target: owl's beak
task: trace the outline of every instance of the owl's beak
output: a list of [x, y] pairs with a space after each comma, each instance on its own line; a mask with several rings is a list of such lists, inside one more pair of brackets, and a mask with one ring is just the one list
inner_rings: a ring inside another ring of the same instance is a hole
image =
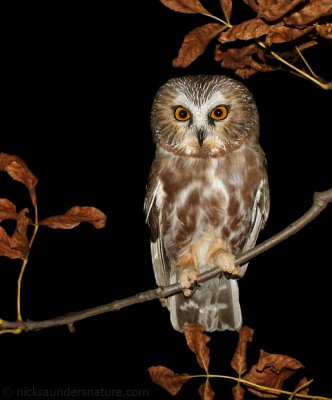
[[206, 137], [206, 133], [203, 129], [199, 129], [201, 130], [198, 130], [197, 135], [198, 141], [200, 146], [202, 147], [204, 141]]

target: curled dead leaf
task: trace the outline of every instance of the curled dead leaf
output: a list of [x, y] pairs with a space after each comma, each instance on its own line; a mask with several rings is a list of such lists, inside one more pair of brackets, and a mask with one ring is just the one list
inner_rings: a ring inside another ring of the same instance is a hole
[[238, 383], [237, 385], [233, 387], [232, 392], [233, 396], [233, 400], [244, 400], [244, 395], [245, 391]]
[[34, 206], [36, 206], [36, 198], [35, 187], [37, 184], [38, 180], [34, 174], [30, 170], [24, 161], [20, 157], [12, 155], [9, 155], [5, 153], [0, 153], [0, 170], [8, 173], [11, 178], [24, 184], [28, 189], [30, 193], [31, 200]]
[[280, 0], [276, 2], [266, 1], [259, 1], [258, 6], [257, 12], [259, 18], [262, 18], [268, 21], [274, 21], [284, 16], [295, 7], [306, 0]]
[[215, 394], [212, 388], [209, 380], [207, 379], [199, 388], [198, 392], [200, 396], [201, 400], [212, 400], [215, 398]]
[[162, 4], [171, 9], [174, 11], [185, 13], [198, 13], [210, 15], [210, 14], [202, 5], [199, 1], [200, 0], [160, 0]]
[[221, 7], [227, 21], [229, 22], [232, 11], [232, 0], [220, 0]]
[[314, 28], [313, 26], [309, 26], [305, 28], [301, 29], [289, 27], [286, 27], [281, 23], [271, 27], [267, 35], [265, 40], [265, 44], [270, 46], [274, 43], [282, 43], [292, 41], [306, 34]]
[[185, 324], [184, 333], [186, 340], [187, 344], [190, 349], [196, 356], [197, 361], [201, 368], [202, 368], [208, 373], [209, 364], [210, 362], [209, 349], [206, 345], [211, 338], [204, 333], [204, 326], [199, 324]]
[[284, 21], [287, 25], [291, 25], [300, 26], [307, 25], [315, 21], [319, 18], [323, 16], [332, 15], [332, 7], [331, 0], [309, 0], [302, 9], [294, 13], [288, 17], [284, 17]]
[[268, 33], [270, 27], [262, 19], [256, 18], [241, 23], [232, 27], [232, 28], [225, 32], [221, 33], [218, 40], [223, 43], [237, 40], [238, 39], [245, 40], [256, 39]]
[[10, 200], [2, 198], [1, 200], [0, 198], [0, 222], [7, 219], [14, 219], [16, 220], [18, 215], [16, 211], [16, 207]]
[[29, 242], [27, 234], [27, 228], [31, 221], [26, 215], [29, 209], [22, 209], [19, 213], [15, 215], [16, 223], [16, 227], [14, 232], [11, 237], [7, 233], [4, 228], [0, 226], [0, 256], [5, 256], [11, 259], [16, 259], [25, 258], [28, 252], [29, 246]]
[[185, 383], [192, 377], [187, 374], [177, 374], [173, 371], [163, 366], [153, 366], [147, 369], [153, 382], [158, 385], [162, 387], [166, 390], [172, 395], [175, 396], [179, 391], [184, 383]]
[[306, 379], [308, 378], [304, 377], [303, 377], [297, 385], [294, 391], [297, 394], [301, 394], [308, 395], [309, 393], [309, 385], [311, 382]]
[[231, 367], [241, 376], [247, 369], [246, 358], [247, 346], [248, 342], [252, 342], [253, 335], [254, 331], [250, 327], [244, 326], [239, 329], [239, 335], [238, 344], [235, 352], [231, 362]]
[[92, 224], [96, 228], [103, 228], [106, 223], [106, 215], [98, 209], [94, 207], [85, 206], [81, 207], [79, 206], [75, 206], [70, 209], [63, 215], [59, 215], [48, 217], [40, 221], [39, 224], [55, 229], [71, 229], [79, 225], [80, 223], [85, 222]]
[[259, 53], [258, 52], [259, 49], [256, 44], [251, 44], [247, 46], [238, 48], [228, 48], [223, 51], [221, 46], [223, 45], [218, 44], [215, 53], [215, 61], [221, 61], [222, 67], [231, 69], [235, 70], [235, 73], [242, 78], [247, 78], [253, 74], [257, 72], [262, 71], [266, 72], [274, 70], [274, 67], [269, 65], [265, 64], [265, 59], [262, 64], [254, 60], [252, 56]]
[[180, 67], [184, 68], [191, 64], [195, 60], [202, 54], [203, 54], [206, 48], [213, 38], [214, 38], [225, 28], [221, 24], [215, 23], [209, 23], [194, 29], [186, 35], [184, 39], [181, 47], [178, 54], [178, 57], [173, 60], [173, 67]]
[[[277, 354], [271, 354], [261, 350], [260, 353], [260, 357], [257, 364], [253, 366], [249, 372], [244, 377], [244, 379], [253, 383], [275, 389], [281, 389], [284, 382], [287, 379], [303, 366], [300, 362], [293, 358], [285, 355]], [[270, 398], [278, 396], [266, 390], [251, 387], [247, 384], [248, 390], [260, 397]]]

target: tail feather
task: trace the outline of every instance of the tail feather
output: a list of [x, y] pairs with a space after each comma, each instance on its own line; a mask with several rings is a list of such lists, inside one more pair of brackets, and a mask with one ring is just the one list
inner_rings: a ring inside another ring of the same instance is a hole
[[238, 284], [236, 280], [229, 280], [222, 276], [205, 282], [195, 289], [194, 293], [187, 299], [182, 293], [168, 298], [168, 307], [170, 312], [171, 322], [175, 330], [182, 332], [185, 323], [193, 323], [202, 324], [205, 328], [205, 330], [211, 332], [217, 330], [221, 331], [226, 330], [235, 330], [242, 326], [242, 318], [239, 297]]

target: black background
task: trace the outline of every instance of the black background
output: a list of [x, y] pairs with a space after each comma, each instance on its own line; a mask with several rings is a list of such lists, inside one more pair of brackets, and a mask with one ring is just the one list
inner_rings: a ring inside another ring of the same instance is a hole
[[[144, 2], [125, 2], [102, 5], [52, 6], [12, 10], [6, 14], [2, 54], [2, 99], [0, 151], [21, 156], [39, 179], [37, 189], [40, 218], [63, 213], [73, 205], [90, 205], [100, 208], [108, 217], [106, 229], [97, 230], [86, 224], [69, 231], [40, 228], [23, 281], [23, 318], [41, 320], [110, 302], [156, 287], [149, 255], [149, 231], [144, 221], [143, 204], [146, 180], [154, 152], [150, 129], [150, 110], [155, 92], [169, 77], [192, 73], [224, 73], [234, 78], [232, 71], [222, 69], [213, 59], [213, 46], [187, 70], [174, 69], [171, 64], [184, 35], [198, 25], [210, 21], [202, 16], [176, 14], [153, 0]], [[147, 399], [167, 399], [171, 396], [151, 382], [146, 369], [153, 365], [164, 365], [180, 373], [201, 373], [194, 356], [186, 346], [183, 335], [171, 329], [168, 313], [156, 300], [76, 323], [76, 333], [71, 334], [66, 327], [0, 337], [1, 359], [0, 388], [25, 389], [97, 389], [120, 390], [124, 399], [127, 390], [148, 390]], [[248, 271], [239, 284], [244, 323], [255, 330], [254, 342], [251, 346], [251, 363], [257, 359], [259, 349], [293, 356], [306, 367], [305, 376], [313, 379], [312, 394], [332, 396], [329, 362], [332, 356], [330, 325], [331, 313], [330, 281], [329, 277], [332, 210], [330, 205], [317, 219], [295, 236], [251, 261]], [[286, 72], [275, 72], [270, 74], [258, 74], [245, 81], [256, 99], [261, 121], [261, 143], [268, 159], [271, 196], [271, 211], [269, 221], [258, 241], [265, 239], [281, 230], [304, 213], [311, 205], [313, 192], [331, 188], [331, 93]], [[20, 263], [0, 257], [0, 317], [7, 320], [15, 320], [16, 284]], [[234, 332], [211, 334], [211, 373], [233, 374], [229, 364], [238, 339]], [[308, 49], [305, 54], [318, 75], [331, 79], [332, 63], [331, 45]], [[20, 209], [31, 205], [25, 187], [0, 174], [0, 197], [9, 197]], [[231, 398], [230, 384], [226, 381], [212, 380], [217, 397]], [[187, 400], [203, 381], [194, 380], [184, 386], [177, 398]]]

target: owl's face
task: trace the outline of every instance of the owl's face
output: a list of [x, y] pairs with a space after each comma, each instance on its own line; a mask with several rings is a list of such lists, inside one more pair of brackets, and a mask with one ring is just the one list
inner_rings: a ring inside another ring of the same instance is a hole
[[220, 156], [238, 147], [246, 140], [257, 141], [259, 132], [258, 116], [255, 104], [251, 94], [242, 84], [228, 77], [219, 75], [213, 76], [197, 75], [171, 79], [162, 86], [157, 93], [152, 109], [152, 128], [154, 140], [157, 146], [175, 154], [197, 157]]

